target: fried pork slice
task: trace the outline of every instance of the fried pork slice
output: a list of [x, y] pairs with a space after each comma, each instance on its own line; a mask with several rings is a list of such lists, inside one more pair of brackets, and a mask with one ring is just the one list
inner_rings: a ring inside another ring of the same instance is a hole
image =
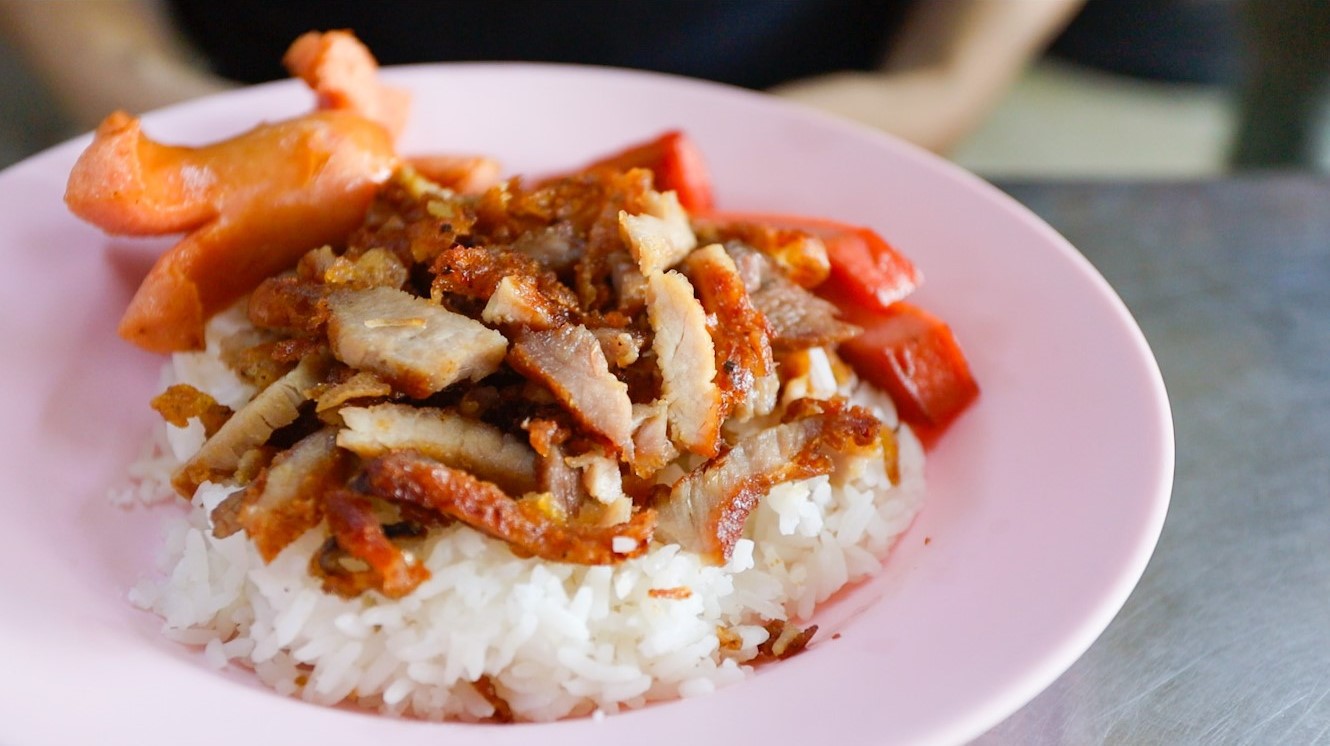
[[580, 425], [601, 437], [627, 458], [632, 455], [632, 406], [626, 385], [610, 372], [605, 355], [595, 335], [583, 325], [569, 325], [545, 331], [524, 331], [516, 336], [508, 357], [509, 364], [521, 374], [544, 385]]
[[773, 350], [781, 353], [817, 347], [828, 347], [857, 336], [862, 332], [859, 327], [841, 320], [837, 317], [839, 312], [835, 305], [779, 277], [751, 295], [755, 306], [764, 313], [773, 330], [771, 341]]
[[619, 222], [621, 235], [638, 265], [642, 276], [647, 277], [673, 267], [697, 246], [697, 240], [693, 233], [687, 214], [679, 203], [676, 193], [672, 191], [662, 193], [650, 190], [641, 197], [641, 214], [633, 215], [626, 211], [619, 211]]
[[[554, 205], [575, 205], [580, 215], [572, 219], [586, 234], [585, 250], [573, 267], [574, 288], [581, 308], [589, 311], [602, 310], [615, 306], [616, 293], [624, 289], [614, 287], [612, 265], [623, 263], [634, 266], [635, 262], [627, 253], [619, 217], [621, 212], [639, 213], [642, 196], [651, 190], [652, 172], [645, 169], [632, 169], [625, 172], [605, 172], [560, 179], [531, 196], [546, 194]], [[622, 306], [625, 298], [619, 294], [617, 306]]]
[[633, 471], [638, 477], [646, 478], [658, 471], [679, 456], [679, 452], [668, 436], [668, 408], [664, 400], [657, 400], [649, 404], [633, 404], [635, 426], [633, 435], [634, 447]]
[[350, 402], [359, 400], [385, 398], [393, 393], [390, 385], [372, 373], [360, 371], [343, 380], [327, 386], [320, 391], [316, 398], [316, 412], [322, 413], [338, 410]]
[[562, 272], [571, 268], [586, 250], [586, 239], [579, 235], [571, 222], [561, 221], [547, 227], [530, 230], [522, 234], [511, 246], [512, 250], [530, 257], [546, 267], [556, 272]]
[[683, 275], [674, 271], [656, 273], [648, 277], [647, 307], [649, 320], [655, 336], [652, 345], [662, 377], [662, 396], [668, 408], [669, 436], [683, 450], [710, 457], [717, 452], [721, 419], [721, 395], [716, 383], [715, 353], [704, 310], [693, 294], [693, 287]]
[[519, 495], [537, 488], [536, 453], [518, 438], [484, 422], [469, 418], [452, 411], [387, 403], [368, 407], [343, 407], [339, 412], [346, 426], [337, 435], [337, 445], [367, 459], [379, 456], [393, 450], [413, 450], [448, 465], [471, 472]]
[[[266, 562], [270, 562], [288, 545], [319, 523], [323, 515], [322, 505], [324, 495], [344, 482], [349, 473], [350, 455], [336, 447], [334, 428], [325, 428], [306, 437], [276, 457], [244, 490], [231, 496], [215, 512], [215, 533], [223, 537], [236, 525], [244, 529]], [[234, 499], [238, 504], [226, 505]]]
[[731, 255], [747, 288], [753, 304], [765, 317], [771, 328], [770, 342], [774, 352], [783, 353], [815, 347], [830, 346], [854, 337], [861, 332], [860, 328], [839, 319], [836, 306], [804, 289], [784, 276], [765, 256], [751, 248], [735, 242], [725, 244], [725, 250]]
[[537, 330], [548, 330], [567, 323], [573, 316], [572, 309], [565, 304], [544, 294], [535, 278], [521, 275], [510, 275], [502, 278], [495, 286], [481, 314], [482, 320], [491, 325], [518, 325]]
[[245, 453], [265, 443], [276, 430], [294, 422], [299, 415], [299, 406], [307, 400], [307, 392], [320, 382], [330, 363], [325, 355], [311, 355], [304, 358], [298, 366], [259, 393], [226, 421], [180, 469], [173, 477], [172, 484], [181, 495], [189, 498], [203, 481], [216, 481], [228, 478], [234, 473]]
[[556, 421], [536, 418], [525, 423], [532, 447], [538, 455], [537, 468], [538, 492], [551, 496], [557, 512], [585, 525], [609, 526], [625, 522], [631, 518], [633, 505], [632, 500], [625, 492], [618, 461], [597, 445], [579, 454], [570, 456], [567, 449], [587, 446], [586, 441], [568, 443], [575, 433]]
[[626, 251], [615, 251], [608, 255], [605, 260], [608, 271], [608, 281], [613, 289], [616, 309], [628, 315], [635, 315], [645, 306], [646, 288], [646, 280], [637, 263]]
[[616, 368], [625, 368], [636, 362], [640, 356], [643, 340], [637, 335], [632, 332], [608, 327], [599, 327], [591, 329], [600, 344], [609, 364]]
[[533, 556], [550, 561], [595, 565], [616, 563], [645, 553], [653, 533], [656, 517], [650, 509], [635, 513], [626, 523], [606, 527], [584, 525], [569, 521], [549, 495], [534, 495], [515, 500], [494, 485], [415, 453], [397, 452], [370, 461], [365, 468], [365, 481], [372, 493], [386, 500], [431, 508], [509, 544], [517, 554]]
[[775, 406], [779, 385], [769, 339], [770, 329], [765, 317], [754, 305], [733, 261], [720, 244], [712, 244], [695, 251], [685, 260], [685, 269], [697, 290], [702, 307], [708, 315], [708, 326], [715, 349], [717, 368], [716, 381], [722, 396], [722, 421], [732, 413], [740, 420], [770, 413]]
[[719, 565], [727, 561], [748, 517], [760, 499], [776, 484], [830, 473], [840, 458], [867, 453], [877, 444], [881, 423], [867, 410], [838, 401], [826, 402], [802, 399], [790, 408], [796, 418], [739, 440], [728, 452], [694, 469], [671, 487], [668, 497], [657, 504], [660, 538], [674, 542]]
[[337, 489], [328, 493], [324, 502], [324, 509], [332, 538], [343, 551], [368, 565], [368, 572], [349, 572], [344, 568], [321, 565], [323, 553], [316, 554], [311, 564], [311, 571], [324, 579], [324, 590], [348, 597], [357, 595], [371, 587], [391, 598], [402, 598], [431, 576], [428, 569], [393, 543], [373, 510], [373, 505], [369, 497], [344, 489]]
[[479, 380], [494, 372], [502, 362], [508, 344], [503, 335], [470, 318], [444, 309], [426, 300], [395, 289], [381, 287], [366, 290], [334, 292], [329, 298], [328, 338], [335, 357], [353, 368], [370, 371], [390, 382], [394, 387], [415, 398], [424, 398], [462, 379]]
[[564, 515], [576, 517], [589, 496], [584, 486], [579, 470], [569, 465], [565, 459], [564, 444], [573, 433], [552, 419], [532, 419], [525, 424], [531, 446], [537, 455], [536, 470], [537, 490], [542, 493], [549, 494], [556, 502]]
[[565, 459], [567, 465], [579, 470], [584, 485], [589, 495], [603, 505], [611, 505], [625, 498], [621, 473], [617, 461], [596, 447], [586, 452]]

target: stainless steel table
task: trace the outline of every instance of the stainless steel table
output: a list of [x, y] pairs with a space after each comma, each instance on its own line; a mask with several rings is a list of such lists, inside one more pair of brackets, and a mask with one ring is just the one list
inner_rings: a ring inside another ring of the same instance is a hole
[[1033, 702], [978, 740], [983, 744], [1330, 744], [1330, 381], [1330, 180], [1306, 176], [1267, 175], [1194, 183], [1007, 183], [999, 185], [1059, 230], [1088, 257], [1119, 293], [1138, 321], [1158, 358], [1172, 404], [1177, 440], [1176, 479], [1170, 511], [1157, 549], [1142, 581], [1116, 619], [1082, 659]]

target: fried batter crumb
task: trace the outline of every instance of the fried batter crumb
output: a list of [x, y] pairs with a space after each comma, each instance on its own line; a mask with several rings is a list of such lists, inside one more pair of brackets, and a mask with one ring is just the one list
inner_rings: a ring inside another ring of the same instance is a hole
[[513, 715], [510, 704], [499, 694], [491, 677], [487, 675], [482, 675], [471, 684], [481, 696], [493, 706], [494, 711], [489, 720], [498, 723], [513, 723]]
[[204, 427], [205, 435], [209, 437], [221, 427], [233, 413], [230, 408], [220, 404], [210, 395], [188, 384], [174, 384], [151, 400], [151, 406], [171, 425], [181, 428], [186, 427], [190, 418], [198, 418]]
[[771, 660], [783, 660], [802, 652], [806, 647], [818, 629], [818, 625], [811, 625], [801, 630], [798, 626], [783, 620], [771, 620], [764, 625], [769, 635], [768, 639], [758, 646], [759, 658]]

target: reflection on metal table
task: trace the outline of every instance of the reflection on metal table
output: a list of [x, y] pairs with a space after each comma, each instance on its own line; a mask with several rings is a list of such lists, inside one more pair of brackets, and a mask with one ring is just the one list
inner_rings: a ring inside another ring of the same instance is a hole
[[1171, 506], [1157, 549], [1140, 583], [1116, 619], [1082, 658], [1034, 701], [980, 738], [980, 744], [1143, 743], [1330, 743], [1330, 348], [1330, 179], [1272, 174], [1196, 182], [1093, 183], [1009, 182], [998, 185], [1065, 235], [1098, 269], [1128, 304], [1159, 361], [1172, 406], [1177, 440], [1176, 476]]

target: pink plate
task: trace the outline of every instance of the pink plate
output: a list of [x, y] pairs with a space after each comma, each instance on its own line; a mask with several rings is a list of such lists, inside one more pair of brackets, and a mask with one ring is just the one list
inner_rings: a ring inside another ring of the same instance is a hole
[[[486, 743], [812, 743], [957, 742], [976, 736], [1036, 696], [1085, 650], [1119, 610], [1147, 563], [1165, 516], [1173, 472], [1173, 429], [1161, 377], [1145, 340], [1120, 300], [1086, 260], [1045, 224], [987, 184], [944, 161], [880, 135], [749, 92], [676, 78], [593, 68], [478, 64], [398, 68], [386, 75], [416, 92], [416, 108], [403, 150], [494, 154], [515, 174], [562, 169], [674, 127], [688, 131], [709, 159], [721, 208], [810, 214], [871, 225], [914, 258], [928, 278], [915, 300], [950, 322], [968, 352], [984, 393], [930, 454], [928, 504], [880, 574], [820, 613], [821, 641], [806, 653], [708, 697], [590, 721], [502, 727], [411, 722], [309, 705], [271, 693], [243, 674], [211, 670], [200, 652], [161, 639], [158, 620], [128, 604], [125, 592], [152, 567], [163, 519], [173, 508], [119, 511], [105, 500], [148, 432], [160, 360], [116, 339], [114, 324], [149, 262], [169, 242], [110, 239], [68, 215], [61, 201], [66, 176], [86, 138], [57, 147], [0, 174], [1, 337], [10, 344], [2, 396], [4, 521], [0, 521], [0, 649], [6, 695], [0, 698], [0, 739], [7, 743], [317, 743]], [[144, 130], [167, 142], [201, 143], [303, 111], [313, 99], [288, 82], [251, 88], [147, 116]]]

